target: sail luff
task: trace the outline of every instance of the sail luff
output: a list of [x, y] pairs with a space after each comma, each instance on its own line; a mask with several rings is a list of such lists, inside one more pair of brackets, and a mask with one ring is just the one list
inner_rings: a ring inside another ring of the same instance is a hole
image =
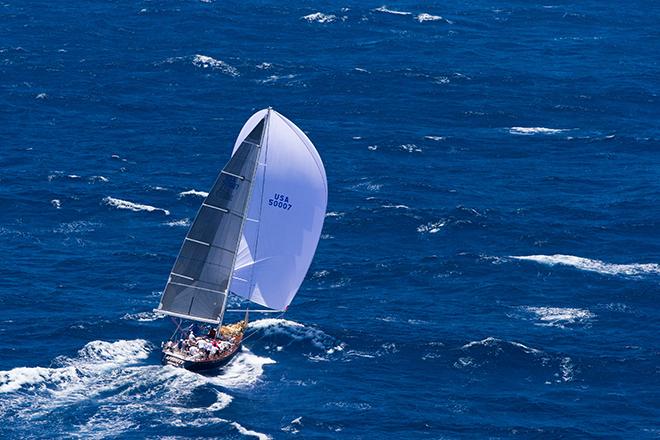
[[[266, 142], [262, 145], [264, 148], [263, 153], [264, 165], [263, 176], [261, 182], [261, 186], [259, 206], [259, 213], [258, 218], [260, 219], [262, 215], [265, 183], [267, 171], [268, 149], [268, 142], [267, 138], [268, 132], [268, 128], [267, 126], [265, 132]], [[259, 240], [259, 233], [261, 222], [258, 221], [254, 249], [254, 254], [257, 255]], [[251, 298], [254, 287], [254, 276], [250, 276], [249, 294], [247, 299], [251, 302]], [[266, 118], [270, 118], [271, 109], [269, 106]], [[248, 311], [246, 309], [246, 322], [247, 320], [247, 315]], [[236, 269], [235, 266], [232, 275]], [[247, 308], [249, 311], [249, 306]], [[234, 266], [236, 261], [235, 259]]]
[[253, 191], [255, 178], [259, 164], [260, 149], [264, 147], [264, 142], [267, 136], [270, 112], [270, 108], [263, 120], [263, 129], [259, 143], [257, 147], [257, 152], [250, 182], [251, 182], [243, 212], [243, 218], [240, 229], [231, 267], [233, 267], [228, 278], [228, 282], [222, 306], [221, 313], [219, 317], [220, 325], [223, 319], [229, 292], [231, 287], [231, 283], [235, 269], [235, 266], [237, 259], [238, 250], [240, 246], [240, 241], [243, 234], [243, 230], [248, 217], [248, 212]]

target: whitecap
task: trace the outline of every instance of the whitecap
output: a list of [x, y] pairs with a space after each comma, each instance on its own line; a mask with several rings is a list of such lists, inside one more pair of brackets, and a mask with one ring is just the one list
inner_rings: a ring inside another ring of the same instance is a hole
[[525, 352], [531, 354], [539, 354], [543, 353], [540, 350], [529, 347], [521, 343], [513, 341], [503, 341], [500, 339], [492, 337], [488, 337], [484, 339], [477, 341], [472, 341], [462, 346], [461, 349], [466, 350], [475, 347], [494, 347], [501, 351], [501, 346], [508, 345], [514, 346], [521, 349]]
[[508, 130], [510, 134], [519, 135], [525, 135], [544, 134], [549, 135], [553, 134], [557, 134], [571, 130], [569, 129], [561, 129], [541, 127], [512, 127]]
[[574, 366], [570, 357], [563, 357], [560, 363], [560, 379], [556, 382], [571, 382], [574, 378]]
[[441, 136], [434, 136], [428, 135], [423, 137], [426, 139], [432, 140], [434, 141], [438, 141], [445, 140], [445, 137]]
[[272, 75], [270, 76], [266, 79], [262, 80], [258, 80], [258, 82], [264, 84], [273, 83], [277, 82], [282, 79], [292, 79], [296, 77], [296, 75], [294, 74], [290, 74], [286, 75], [281, 75], [283, 76], [277, 75]]
[[36, 95], [35, 99], [41, 99], [41, 100], [49, 98], [47, 97], [49, 96], [45, 93], [38, 93], [40, 94]]
[[385, 205], [381, 205], [382, 208], [402, 209], [410, 209], [409, 206], [401, 204], [396, 205], [392, 204], [387, 204]]
[[208, 192], [200, 191], [193, 189], [185, 191], [181, 192], [180, 192], [178, 196], [179, 198], [189, 196], [195, 196], [205, 198], [207, 197], [209, 193]]
[[509, 256], [511, 258], [519, 260], [531, 261], [550, 266], [559, 265], [563, 265], [573, 267], [580, 270], [588, 271], [608, 275], [639, 276], [641, 275], [660, 274], [660, 264], [650, 263], [616, 264], [608, 263], [598, 260], [568, 255], [556, 254], [554, 255]]
[[172, 227], [186, 227], [190, 226], [191, 223], [189, 218], [184, 218], [184, 219], [169, 221], [170, 222], [165, 222], [164, 225]]
[[103, 176], [99, 175], [93, 175], [95, 176], [91, 176], [88, 180], [93, 183], [98, 182], [104, 182], [104, 183], [109, 181], [109, 179]]
[[325, 217], [342, 217], [346, 214], [345, 213], [341, 212], [336, 212], [330, 211], [325, 214]]
[[145, 311], [147, 312], [142, 312], [131, 314], [126, 314], [121, 318], [124, 320], [131, 320], [143, 322], [155, 321], [155, 320], [163, 318], [164, 315], [160, 315], [152, 311]]
[[241, 435], [252, 436], [257, 438], [260, 440], [268, 440], [272, 439], [272, 437], [266, 434], [261, 433], [251, 430], [247, 429], [238, 423], [236, 422], [231, 422], [231, 425], [235, 427]]
[[420, 23], [428, 21], [443, 21], [448, 24], [453, 24], [453, 22], [444, 18], [440, 16], [433, 15], [426, 13], [420, 13], [414, 18]]
[[392, 10], [387, 8], [387, 6], [383, 5], [373, 10], [373, 11], [391, 14], [395, 15], [399, 15], [408, 16], [413, 14], [411, 12]]
[[61, 201], [58, 199], [55, 199], [51, 200], [51, 205], [57, 209], [60, 209], [61, 207]]
[[538, 325], [564, 328], [565, 324], [585, 323], [594, 318], [596, 315], [588, 310], [584, 309], [576, 308], [546, 307], [522, 307], [524, 311], [532, 313], [540, 322]]
[[322, 12], [317, 12], [302, 17], [300, 18], [309, 22], [328, 23], [330, 23], [336, 20], [338, 18], [334, 15], [321, 13]]
[[363, 68], [355, 67], [354, 70], [359, 72], [366, 73], [370, 73], [369, 71]]
[[197, 54], [192, 58], [192, 64], [198, 67], [205, 69], [218, 70], [224, 73], [233, 77], [236, 77], [240, 75], [239, 71], [236, 68], [221, 60], [215, 59], [209, 56]]
[[313, 273], [312, 278], [321, 278], [325, 277], [331, 273], [327, 270], [320, 270], [322, 271], [317, 271]]
[[259, 69], [266, 70], [272, 68], [272, 63], [263, 62], [256, 66]]
[[244, 346], [241, 350], [223, 369], [221, 374], [217, 376], [211, 376], [205, 377], [208, 382], [227, 388], [243, 388], [255, 385], [259, 382], [264, 372], [264, 366], [277, 363], [273, 359], [266, 357], [258, 356], [254, 354]]
[[103, 199], [103, 202], [110, 206], [120, 209], [130, 210], [135, 212], [142, 211], [152, 212], [157, 211], [163, 212], [166, 215], [170, 215], [170, 211], [160, 208], [155, 207], [148, 205], [140, 204], [124, 200], [111, 197], [108, 196]]
[[426, 224], [418, 226], [417, 228], [417, 232], [422, 233], [429, 233], [433, 234], [439, 232], [446, 224], [447, 223], [443, 220], [439, 220], [441, 221], [434, 222], [430, 222]]
[[417, 152], [422, 152], [422, 149], [416, 145], [414, 144], [402, 144], [404, 145], [400, 145], [399, 148], [410, 153]]

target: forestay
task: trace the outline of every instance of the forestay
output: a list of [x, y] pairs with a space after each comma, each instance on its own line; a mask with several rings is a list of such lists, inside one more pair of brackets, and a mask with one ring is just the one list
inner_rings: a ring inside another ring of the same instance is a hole
[[304, 133], [285, 117], [273, 110], [262, 110], [251, 117], [244, 127], [235, 145], [233, 156], [241, 154], [241, 137], [255, 128], [264, 117], [268, 116], [267, 131], [264, 136], [263, 147], [259, 153], [254, 185], [243, 230], [231, 283], [231, 292], [255, 303], [277, 310], [284, 310], [291, 302], [302, 282], [310, 265], [316, 249], [324, 221], [327, 202], [327, 181], [323, 164], [315, 147]]
[[223, 169], [201, 207], [185, 239], [173, 268], [162, 296], [158, 311], [171, 315], [211, 323], [219, 323], [223, 312], [244, 218], [255, 172], [256, 161], [259, 156], [265, 124], [263, 114], [239, 140], [231, 159]]

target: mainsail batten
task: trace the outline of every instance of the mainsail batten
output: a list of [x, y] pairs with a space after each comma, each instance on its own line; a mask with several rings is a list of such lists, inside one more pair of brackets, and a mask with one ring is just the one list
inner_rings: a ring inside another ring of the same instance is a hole
[[214, 185], [202, 204], [181, 248], [162, 296], [158, 311], [175, 316], [206, 322], [217, 323], [221, 321], [233, 270], [234, 263], [247, 208], [265, 126], [265, 117], [256, 125], [242, 141], [235, 153], [220, 173]]
[[324, 221], [327, 202], [327, 181], [322, 161], [314, 146], [304, 133], [288, 119], [271, 109], [256, 112], [245, 124], [238, 137], [230, 160], [219, 174], [215, 183], [202, 204], [182, 246], [165, 288], [158, 311], [177, 317], [218, 324], [222, 321], [229, 292], [257, 304], [276, 310], [286, 310], [302, 283], [313, 258]]

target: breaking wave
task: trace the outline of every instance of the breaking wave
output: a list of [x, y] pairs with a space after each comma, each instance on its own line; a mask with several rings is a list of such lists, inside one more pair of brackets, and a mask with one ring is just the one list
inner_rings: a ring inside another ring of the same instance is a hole
[[144, 322], [148, 322], [163, 318], [164, 315], [160, 315], [152, 311], [148, 311], [146, 312], [142, 312], [131, 314], [126, 314], [121, 318], [124, 320], [130, 320]]
[[563, 265], [573, 267], [580, 270], [588, 271], [608, 275], [637, 276], [655, 274], [660, 274], [660, 264], [650, 263], [617, 264], [607, 263], [599, 260], [591, 259], [569, 255], [556, 254], [553, 255], [510, 256], [510, 258], [527, 261], [532, 261], [537, 263], [551, 266], [558, 265]]
[[343, 345], [321, 330], [312, 327], [308, 327], [300, 323], [290, 320], [275, 318], [267, 318], [251, 322], [248, 327], [249, 329], [259, 333], [263, 337], [267, 337], [272, 338], [275, 343], [290, 343], [294, 341], [308, 341], [315, 347], [325, 351], [329, 354], [343, 349]]
[[300, 18], [309, 22], [328, 23], [332, 23], [330, 22], [336, 21], [337, 17], [334, 15], [328, 14], [324, 14], [320, 12], [316, 12], [302, 17]]
[[184, 191], [179, 193], [179, 198], [189, 196], [194, 196], [206, 198], [207, 197], [209, 193], [208, 192], [200, 191], [194, 189], [190, 189], [192, 190]]
[[190, 219], [186, 218], [183, 219], [166, 222], [163, 224], [172, 227], [187, 227], [191, 225]]
[[104, 203], [115, 208], [129, 210], [137, 212], [142, 211], [152, 212], [156, 211], [160, 211], [166, 215], [170, 215], [170, 211], [168, 210], [148, 205], [140, 204], [112, 197], [105, 197], [103, 200]]
[[453, 22], [444, 18], [440, 16], [433, 15], [426, 13], [419, 13], [415, 18], [418, 22], [422, 23], [428, 21], [442, 21], [448, 24], [453, 24]]
[[545, 135], [557, 134], [571, 130], [569, 129], [560, 129], [541, 127], [512, 127], [508, 130], [510, 134], [519, 135], [524, 135], [547, 134]]
[[215, 59], [209, 56], [197, 54], [192, 58], [192, 64], [197, 67], [205, 69], [218, 70], [224, 73], [233, 77], [236, 77], [240, 75], [238, 70], [236, 68], [221, 60]]
[[417, 228], [417, 232], [422, 233], [426, 233], [433, 234], [438, 232], [446, 225], [446, 221], [442, 220], [435, 222], [430, 222], [426, 224], [418, 226]]
[[[81, 415], [74, 426], [81, 436], [115, 436], [139, 425], [144, 414], [150, 414], [155, 422], [185, 426], [206, 425], [210, 419], [236, 428], [241, 434], [267, 438], [265, 434], [252, 431], [235, 422], [214, 417], [214, 413], [227, 407], [234, 399], [223, 390], [257, 384], [263, 373], [263, 366], [275, 362], [271, 359], [258, 356], [244, 348], [217, 376], [207, 376], [168, 366], [144, 364], [154, 347], [143, 339], [111, 341], [92, 341], [85, 345], [74, 358], [58, 357], [51, 367], [22, 367], [0, 372], [0, 415], [30, 425], [66, 408], [75, 408], [91, 404], [99, 406], [92, 416]], [[213, 397], [212, 401], [194, 405], [190, 403], [193, 396], [208, 396], [209, 392]], [[72, 425], [68, 425], [65, 432], [57, 432], [58, 426], [53, 428], [53, 436], [70, 435]]]
[[388, 7], [384, 5], [374, 9], [373, 11], [378, 12], [386, 13], [395, 15], [399, 15], [408, 16], [413, 14], [410, 12], [393, 10], [386, 8]]
[[588, 310], [584, 309], [574, 308], [548, 307], [527, 307], [522, 307], [523, 311], [533, 314], [535, 318], [540, 321], [537, 325], [562, 328], [569, 324], [582, 324], [586, 323], [595, 317], [596, 315]]
[[461, 347], [462, 350], [466, 350], [476, 348], [493, 348], [500, 349], [504, 346], [514, 347], [526, 353], [531, 354], [538, 354], [542, 353], [541, 351], [527, 346], [521, 343], [512, 341], [504, 341], [500, 339], [492, 337], [488, 337], [482, 340], [469, 342]]

